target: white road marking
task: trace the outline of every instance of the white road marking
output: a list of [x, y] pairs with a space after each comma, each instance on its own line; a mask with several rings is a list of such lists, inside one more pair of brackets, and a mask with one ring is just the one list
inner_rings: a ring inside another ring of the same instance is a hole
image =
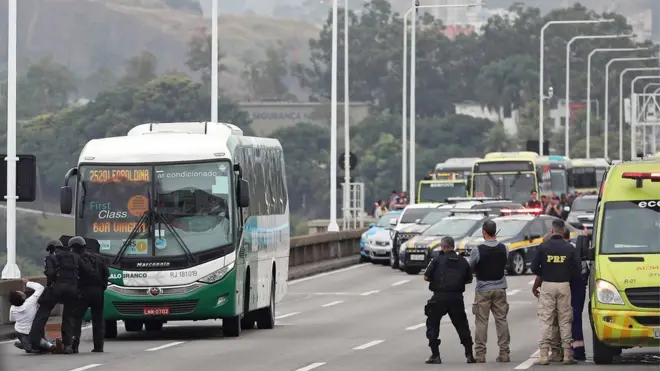
[[293, 312], [291, 313], [290, 313], [282, 315], [275, 317], [275, 319], [280, 319], [287, 318], [293, 316], [294, 316], [301, 313], [302, 312]]
[[343, 301], [336, 301], [332, 302], [322, 305], [322, 307], [329, 307], [339, 304], [343, 303]]
[[317, 362], [304, 367], [300, 368], [294, 371], [309, 371], [324, 365], [327, 364], [324, 362]]
[[371, 291], [370, 291], [360, 294], [362, 296], [368, 296], [372, 294], [374, 294], [380, 292], [380, 290], [373, 290]]
[[529, 357], [531, 358], [538, 358], [540, 355], [540, 350], [536, 350], [536, 352]]
[[0, 345], [5, 344], [7, 344], [15, 342], [17, 340], [13, 339], [15, 340], [9, 340], [0, 342]]
[[355, 350], [363, 350], [374, 346], [384, 342], [384, 340], [375, 340], [373, 341], [372, 341], [354, 348], [352, 349]]
[[162, 345], [163, 346], [160, 346], [144, 350], [149, 352], [153, 351], [156, 351], [168, 348], [179, 345], [185, 343], [182, 341], [178, 341], [180, 342], [174, 342]]
[[316, 275], [308, 277], [298, 279], [287, 282], [289, 286], [292, 285], [299, 283], [304, 282], [315, 279], [332, 275], [339, 273], [341, 273], [352, 270], [365, 267], [371, 265], [363, 264], [360, 264], [356, 265], [341, 269], [323, 273]]
[[534, 364], [535, 360], [534, 358], [530, 358], [520, 364], [513, 369], [515, 370], [526, 370], [530, 368]]
[[508, 295], [514, 295], [521, 291], [520, 289], [513, 289], [515, 290], [508, 291], [507, 294]]
[[425, 323], [422, 323], [412, 326], [406, 328], [405, 330], [409, 331], [416, 330], [420, 328], [425, 327], [426, 324]]
[[392, 284], [391, 286], [398, 286], [404, 284], [408, 282], [410, 282], [410, 280], [401, 280], [403, 281], [399, 281]]
[[77, 368], [76, 368], [70, 371], [84, 371], [93, 368], [98, 367], [103, 365], [101, 364], [90, 364], [85, 366]]

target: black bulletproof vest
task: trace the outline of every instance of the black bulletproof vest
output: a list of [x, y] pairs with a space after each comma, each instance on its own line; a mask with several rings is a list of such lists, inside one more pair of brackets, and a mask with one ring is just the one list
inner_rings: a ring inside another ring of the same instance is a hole
[[465, 291], [465, 277], [466, 266], [460, 263], [466, 263], [463, 258], [454, 253], [455, 254], [450, 253], [448, 254], [443, 254], [438, 256], [438, 262], [431, 281], [429, 285], [430, 290], [437, 293], [442, 292], [461, 293]]
[[508, 259], [506, 248], [506, 246], [500, 243], [498, 246], [494, 247], [487, 246], [482, 244], [478, 246], [479, 256], [479, 260], [476, 266], [476, 276], [478, 281], [496, 281], [501, 279], [504, 277], [504, 273]]
[[79, 278], [79, 257], [71, 251], [62, 250], [56, 254], [57, 262], [57, 277], [55, 283], [65, 283], [70, 284], [77, 285]]

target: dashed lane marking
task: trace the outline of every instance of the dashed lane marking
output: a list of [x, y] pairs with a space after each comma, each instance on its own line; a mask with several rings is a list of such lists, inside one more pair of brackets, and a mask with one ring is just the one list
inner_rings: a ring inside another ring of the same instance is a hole
[[375, 340], [370, 342], [369, 342], [359, 346], [356, 347], [352, 349], [354, 350], [363, 350], [374, 346], [384, 342], [384, 340]]
[[73, 369], [70, 371], [83, 371], [91, 369], [97, 367], [102, 366], [102, 364], [90, 364], [85, 366]]
[[395, 287], [393, 286], [398, 286], [406, 283], [410, 281], [411, 280], [403, 280], [396, 282], [391, 285], [391, 286]]
[[157, 347], [147, 349], [144, 351], [153, 352], [151, 351], [156, 351], [168, 348], [179, 345], [185, 343], [182, 341], [178, 341], [180, 342], [174, 342], [162, 345]]
[[425, 323], [422, 323], [412, 326], [406, 328], [405, 330], [409, 331], [416, 330], [420, 328], [425, 327], [426, 324]]
[[339, 304], [343, 303], [343, 301], [335, 301], [322, 305], [322, 307], [329, 307]]
[[313, 363], [304, 367], [300, 368], [294, 371], [309, 371], [317, 368], [322, 366], [326, 364], [325, 362], [316, 362], [318, 363]]
[[526, 370], [528, 369], [534, 364], [535, 360], [534, 358], [530, 358], [520, 364], [513, 369], [515, 370]]
[[359, 295], [363, 296], [367, 296], [380, 292], [380, 290], [374, 290], [366, 292], [365, 292]]
[[515, 290], [508, 291], [507, 294], [508, 295], [514, 295], [521, 291], [520, 289], [513, 289]]
[[298, 279], [294, 280], [288, 282], [288, 286], [307, 281], [332, 275], [356, 269], [363, 268], [370, 265], [362, 264], [358, 264], [360, 265], [356, 265], [341, 269], [323, 273], [316, 275], [308, 277]]
[[281, 319], [291, 317], [299, 314], [302, 312], [294, 312], [286, 314], [285, 314], [275, 317], [275, 319]]

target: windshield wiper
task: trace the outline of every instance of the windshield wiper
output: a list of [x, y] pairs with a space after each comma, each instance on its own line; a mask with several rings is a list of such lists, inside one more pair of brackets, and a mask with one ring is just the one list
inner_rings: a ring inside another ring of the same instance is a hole
[[118, 264], [121, 259], [130, 245], [131, 242], [137, 235], [141, 225], [145, 223], [149, 218], [152, 210], [146, 210], [142, 215], [138, 221], [135, 226], [131, 231], [126, 239], [122, 245], [113, 262], [114, 265]]
[[486, 175], [495, 187], [497, 188], [498, 192], [499, 194], [501, 190], [501, 188], [497, 181], [492, 175], [491, 173], [486, 173]]
[[[158, 225], [159, 230], [161, 230], [161, 225], [164, 224], [169, 232], [171, 233], [184, 251], [190, 262], [195, 262], [195, 258], [192, 252], [187, 246], [180, 235], [178, 233], [170, 224], [170, 220], [159, 210], [154, 211], [155, 215], [159, 220]], [[162, 238], [162, 236], [159, 237]]]

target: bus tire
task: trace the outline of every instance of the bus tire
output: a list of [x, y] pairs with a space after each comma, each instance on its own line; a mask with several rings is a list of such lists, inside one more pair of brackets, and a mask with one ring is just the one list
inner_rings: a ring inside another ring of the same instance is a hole
[[108, 339], [115, 339], [118, 335], [118, 330], [117, 321], [113, 320], [106, 320], [105, 323], [105, 338]]
[[149, 321], [144, 324], [146, 332], [154, 332], [162, 330], [164, 323], [160, 321]]
[[241, 330], [241, 319], [240, 315], [232, 317], [226, 318], [223, 319], [223, 335], [226, 337], [236, 337], [240, 336]]
[[619, 356], [623, 349], [616, 347], [612, 347], [600, 341], [597, 337], [595, 331], [592, 331], [594, 363], [600, 365], [608, 364], [612, 364], [615, 357]]
[[246, 280], [244, 293], [243, 316], [241, 320], [241, 326], [242, 330], [250, 330], [254, 328], [255, 324], [255, 313], [251, 313], [249, 308], [250, 300], [250, 276], [249, 269], [246, 276]]
[[126, 331], [129, 332], [138, 332], [142, 331], [144, 323], [142, 321], [134, 320], [124, 320], [124, 326]]
[[268, 307], [260, 309], [258, 314], [257, 321], [257, 327], [260, 329], [273, 329], [275, 326], [275, 296], [276, 286], [274, 273], [271, 281], [270, 302]]

